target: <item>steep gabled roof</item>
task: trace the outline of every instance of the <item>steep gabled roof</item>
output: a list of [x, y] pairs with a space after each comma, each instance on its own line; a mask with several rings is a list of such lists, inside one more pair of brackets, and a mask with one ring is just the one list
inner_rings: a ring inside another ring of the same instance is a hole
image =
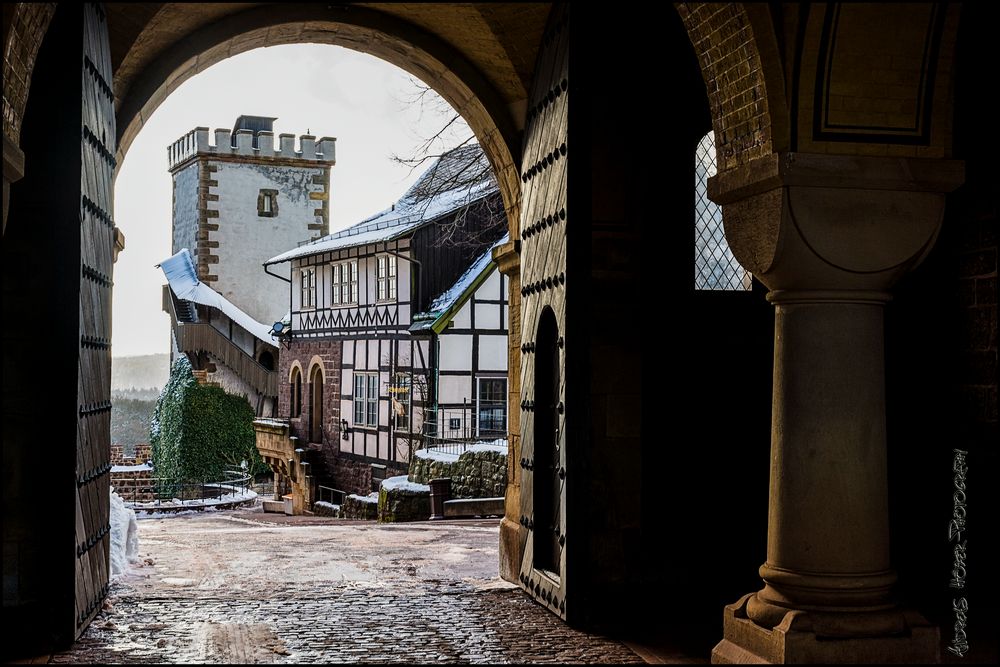
[[493, 249], [508, 242], [510, 234], [505, 234], [502, 238], [480, 255], [454, 284], [435, 298], [427, 311], [415, 315], [409, 331], [415, 333], [433, 331], [440, 334], [462, 307], [496, 267], [492, 257]]
[[497, 193], [498, 189], [485, 156], [478, 143], [453, 149], [436, 160], [393, 206], [352, 226], [271, 258], [264, 265], [277, 264], [301, 257], [357, 246], [396, 239], [414, 231], [418, 228], [447, 216], [465, 206]]
[[219, 293], [198, 279], [196, 269], [188, 248], [184, 248], [158, 265], [163, 271], [172, 291], [178, 299], [192, 302], [216, 308], [232, 320], [257, 338], [270, 345], [277, 346], [278, 342], [270, 333], [271, 327], [257, 321]]

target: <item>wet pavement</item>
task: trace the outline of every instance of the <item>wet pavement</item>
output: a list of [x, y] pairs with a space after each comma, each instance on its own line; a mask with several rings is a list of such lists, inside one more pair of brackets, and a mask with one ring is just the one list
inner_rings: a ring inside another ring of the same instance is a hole
[[644, 660], [619, 641], [574, 630], [497, 576], [498, 520], [383, 525], [315, 517], [288, 517], [251, 511], [222, 511], [139, 521], [141, 562], [125, 577], [113, 583], [105, 608], [71, 650], [51, 656], [52, 663], [551, 663], [640, 663]]

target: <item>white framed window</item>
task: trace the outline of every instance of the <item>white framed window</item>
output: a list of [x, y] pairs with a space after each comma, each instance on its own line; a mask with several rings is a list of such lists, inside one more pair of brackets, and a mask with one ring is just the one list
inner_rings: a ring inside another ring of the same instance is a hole
[[353, 409], [354, 425], [359, 426], [378, 427], [378, 401], [379, 377], [377, 373], [354, 372], [354, 378]]
[[733, 291], [750, 290], [752, 286], [752, 277], [749, 271], [743, 268], [733, 255], [724, 234], [722, 212], [721, 208], [707, 197], [707, 180], [717, 173], [717, 165], [714, 132], [709, 131], [696, 147], [695, 160], [695, 270], [694, 282], [696, 290], [718, 290]]
[[332, 305], [337, 306], [356, 305], [358, 301], [358, 273], [357, 260], [350, 261], [333, 264], [332, 269], [331, 285]]
[[507, 379], [502, 377], [478, 377], [477, 382], [477, 436], [498, 438], [506, 437], [507, 421]]
[[300, 274], [300, 309], [312, 309], [316, 307], [315, 296], [316, 298], [316, 271], [314, 267], [301, 269]]
[[377, 264], [377, 301], [395, 301], [397, 298], [397, 265], [396, 257], [392, 255], [378, 255], [376, 260]]

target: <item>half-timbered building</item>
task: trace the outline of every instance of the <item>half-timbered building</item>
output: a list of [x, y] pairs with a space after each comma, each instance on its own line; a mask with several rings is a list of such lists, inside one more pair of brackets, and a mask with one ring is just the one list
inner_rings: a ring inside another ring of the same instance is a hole
[[344, 230], [271, 258], [264, 267], [291, 263], [289, 314], [283, 326], [279, 376], [286, 385], [280, 392], [279, 415], [288, 419], [288, 433], [321, 454], [323, 472], [314, 473], [338, 490], [366, 493], [387, 474], [405, 472], [412, 452], [428, 438], [497, 438], [506, 434], [508, 280], [498, 272], [489, 251], [506, 235], [499, 193], [479, 145], [456, 149], [439, 158], [398, 201], [388, 209]]

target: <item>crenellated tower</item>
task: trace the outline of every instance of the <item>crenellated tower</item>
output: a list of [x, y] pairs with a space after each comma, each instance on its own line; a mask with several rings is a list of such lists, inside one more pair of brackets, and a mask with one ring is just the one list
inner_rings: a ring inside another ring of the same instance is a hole
[[211, 144], [209, 127], [196, 127], [168, 147], [169, 170], [173, 178], [172, 253], [188, 247], [193, 257], [199, 278], [260, 322], [271, 323], [281, 318], [287, 309], [288, 285], [263, 273], [262, 262], [287, 249], [329, 233], [329, 172], [335, 163], [335, 138], [300, 135], [297, 144], [295, 134], [279, 134], [277, 148], [274, 142], [273, 124], [276, 118], [244, 115], [238, 118], [233, 129], [216, 129]]

